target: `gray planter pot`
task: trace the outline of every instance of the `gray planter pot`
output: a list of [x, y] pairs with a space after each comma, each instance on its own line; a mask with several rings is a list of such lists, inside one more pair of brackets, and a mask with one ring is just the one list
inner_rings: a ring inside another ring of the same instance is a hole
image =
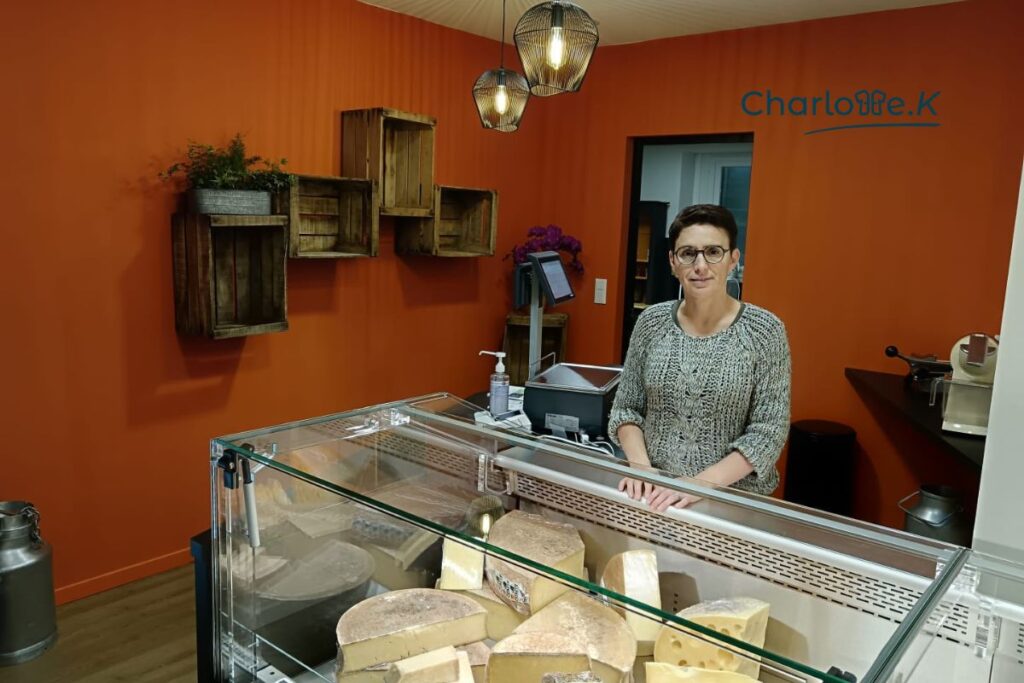
[[194, 213], [207, 214], [255, 215], [271, 215], [271, 200], [270, 193], [265, 191], [208, 189], [194, 189], [188, 191], [186, 199], [189, 210]]

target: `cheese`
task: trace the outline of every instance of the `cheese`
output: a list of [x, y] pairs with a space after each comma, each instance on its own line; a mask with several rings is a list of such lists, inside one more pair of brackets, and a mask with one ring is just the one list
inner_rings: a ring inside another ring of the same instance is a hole
[[[497, 520], [491, 529], [488, 541], [493, 545], [552, 568], [574, 576], [585, 576], [584, 557], [585, 548], [577, 530], [571, 525], [547, 520], [541, 516], [513, 510]], [[488, 554], [485, 560], [485, 572], [487, 580], [494, 593], [519, 613], [528, 615], [535, 613], [569, 589], [567, 585], [552, 580]]]
[[474, 673], [470, 661], [469, 657], [466, 652], [462, 651], [457, 653], [458, 669], [458, 678], [456, 679], [456, 683], [475, 683]]
[[584, 594], [570, 591], [545, 607], [516, 628], [515, 633], [559, 633], [585, 645], [591, 662], [591, 669], [605, 683], [626, 683], [630, 681], [636, 655], [636, 640], [631, 630], [615, 611]]
[[[478, 683], [484, 683], [486, 676], [486, 666], [492, 649], [483, 642], [477, 642], [456, 649], [461, 653], [465, 653], [470, 667], [471, 678], [468, 680]], [[460, 669], [460, 683], [462, 674]]]
[[545, 632], [514, 633], [498, 643], [493, 647], [487, 667], [487, 683], [539, 683], [545, 674], [554, 672], [577, 673], [590, 670], [590, 660], [584, 644], [564, 634]]
[[[615, 592], [658, 609], [662, 608], [656, 554], [651, 550], [631, 550], [616, 555], [610, 558], [601, 577], [601, 582], [603, 586]], [[641, 656], [651, 655], [662, 626], [660, 622], [629, 609], [616, 605], [612, 606], [622, 615], [637, 639], [638, 653]]]
[[719, 671], [690, 667], [680, 667], [662, 663], [650, 662], [645, 664], [645, 675], [647, 683], [759, 683], [755, 678], [733, 672]]
[[[735, 598], [703, 602], [680, 611], [677, 616], [751, 644], [759, 648], [763, 647], [769, 612], [769, 603], [751, 598]], [[757, 678], [760, 667], [759, 662], [721, 648], [692, 636], [669, 625], [664, 625], [655, 644], [654, 661], [675, 665], [734, 672]]]
[[[460, 664], [458, 683], [485, 683], [485, 669], [490, 652], [490, 648], [482, 640], [468, 645], [456, 647], [456, 656], [466, 655], [469, 668], [469, 678], [463, 681], [462, 669]], [[385, 677], [391, 665], [390, 663], [380, 663], [359, 671], [343, 673], [339, 670], [336, 677], [337, 683], [385, 683]]]
[[339, 649], [340, 671], [346, 673], [363, 669], [381, 663], [411, 656], [449, 645], [455, 646], [475, 642], [486, 638], [486, 611], [471, 599], [456, 593], [431, 589], [405, 589], [378, 595], [363, 601], [346, 611], [339, 620], [336, 633]]
[[570, 674], [562, 673], [549, 673], [544, 675], [541, 680], [541, 683], [603, 683], [601, 678], [591, 672], [583, 672]]
[[479, 589], [483, 586], [484, 561], [484, 555], [481, 551], [446, 537], [443, 543], [443, 553], [440, 578], [438, 588], [448, 590]]
[[385, 683], [451, 683], [456, 680], [459, 674], [459, 661], [455, 650], [451, 645], [394, 662], [390, 666], [385, 675], [384, 679]]
[[487, 637], [495, 641], [502, 640], [513, 632], [517, 626], [523, 622], [526, 617], [513, 609], [506, 604], [492, 591], [488, 585], [484, 585], [481, 589], [462, 591], [460, 594], [472, 599], [487, 611], [486, 623]]

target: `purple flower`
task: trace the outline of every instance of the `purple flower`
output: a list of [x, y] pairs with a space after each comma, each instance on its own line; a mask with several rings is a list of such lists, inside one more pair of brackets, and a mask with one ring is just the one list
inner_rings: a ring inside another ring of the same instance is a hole
[[563, 233], [562, 229], [558, 226], [551, 224], [545, 226], [533, 226], [527, 230], [527, 238], [523, 244], [516, 244], [504, 258], [512, 257], [514, 263], [518, 264], [526, 262], [528, 254], [543, 251], [557, 251], [568, 255], [570, 259], [566, 265], [575, 272], [582, 275], [584, 268], [578, 257], [582, 250], [582, 243], [576, 238]]

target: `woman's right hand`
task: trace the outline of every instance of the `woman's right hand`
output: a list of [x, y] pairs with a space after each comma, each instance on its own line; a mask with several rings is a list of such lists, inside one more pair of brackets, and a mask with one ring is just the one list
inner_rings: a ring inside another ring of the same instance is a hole
[[[618, 483], [618, 490], [623, 491], [633, 500], [639, 501], [649, 496], [654, 492], [655, 488], [654, 484], [644, 481], [625, 477]], [[645, 470], [651, 472], [658, 472], [655, 468], [649, 465], [631, 462], [630, 467]]]

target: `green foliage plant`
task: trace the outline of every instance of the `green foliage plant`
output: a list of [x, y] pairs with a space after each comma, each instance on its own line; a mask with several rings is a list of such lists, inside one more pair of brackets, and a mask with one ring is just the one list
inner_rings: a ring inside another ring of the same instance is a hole
[[248, 190], [277, 192], [289, 188], [291, 176], [280, 168], [288, 162], [283, 158], [276, 161], [257, 156], [247, 156], [244, 141], [241, 134], [236, 134], [226, 147], [221, 148], [189, 141], [185, 160], [175, 163], [158, 175], [165, 180], [172, 180], [180, 175], [184, 176], [188, 189]]

